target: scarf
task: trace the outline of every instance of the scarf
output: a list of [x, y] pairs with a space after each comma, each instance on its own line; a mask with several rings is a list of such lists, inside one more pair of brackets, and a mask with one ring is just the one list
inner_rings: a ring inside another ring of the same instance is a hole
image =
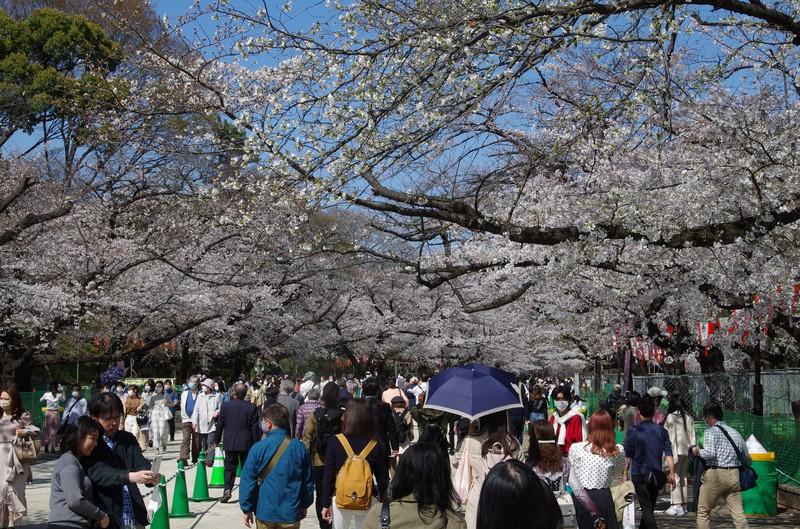
[[565, 445], [566, 437], [566, 425], [568, 421], [577, 416], [581, 418], [582, 428], [584, 430], [583, 437], [586, 438], [585, 423], [583, 416], [578, 410], [570, 410], [566, 415], [560, 416], [556, 413], [553, 415], [555, 423], [559, 424], [557, 435], [558, 433], [558, 445]]

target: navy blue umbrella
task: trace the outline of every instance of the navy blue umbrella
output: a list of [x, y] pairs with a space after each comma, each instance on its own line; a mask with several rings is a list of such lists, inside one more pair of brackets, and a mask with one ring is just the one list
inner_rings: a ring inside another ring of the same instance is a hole
[[431, 378], [425, 401], [424, 407], [453, 413], [473, 420], [495, 412], [524, 407], [523, 406], [515, 375], [502, 370], [479, 364], [466, 364], [466, 365], [450, 368]]

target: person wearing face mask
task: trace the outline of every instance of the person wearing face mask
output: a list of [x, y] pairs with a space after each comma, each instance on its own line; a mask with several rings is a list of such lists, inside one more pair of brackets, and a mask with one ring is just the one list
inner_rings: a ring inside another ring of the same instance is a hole
[[127, 397], [124, 402], [125, 419], [124, 423], [126, 431], [131, 433], [137, 440], [142, 451], [146, 450], [147, 446], [147, 442], [146, 438], [141, 431], [138, 418], [144, 406], [144, 401], [139, 395], [139, 389], [137, 385], [133, 384], [129, 386]]
[[0, 522], [4, 528], [13, 527], [19, 525], [26, 512], [25, 488], [30, 472], [30, 465], [26, 463], [20, 463], [14, 454], [12, 442], [18, 437], [37, 437], [40, 429], [32, 425], [31, 415], [22, 408], [22, 401], [18, 390], [14, 387], [6, 387], [0, 393]]
[[166, 397], [164, 393], [164, 385], [161, 381], [155, 382], [155, 390], [150, 398], [149, 411], [150, 439], [157, 455], [166, 451], [167, 441], [167, 423], [169, 412], [166, 403]]
[[198, 397], [199, 393], [199, 380], [197, 376], [191, 376], [187, 383], [187, 389], [181, 393], [181, 416], [182, 440], [180, 450], [180, 460], [187, 464], [191, 451], [191, 457], [192, 463], [196, 463], [198, 459], [198, 455], [200, 450], [199, 433], [195, 433], [193, 426], [192, 418]]
[[561, 450], [563, 455], [567, 455], [572, 444], [576, 442], [583, 442], [587, 437], [587, 428], [585, 418], [579, 409], [570, 409], [570, 404], [563, 391], [559, 391], [555, 394], [554, 403], [556, 410], [551, 416], [549, 422], [553, 425], [557, 440], [557, 444]]
[[220, 395], [214, 392], [214, 383], [212, 379], [206, 378], [202, 383], [202, 390], [197, 398], [191, 418], [194, 431], [199, 437], [200, 449], [207, 453], [207, 466], [213, 466], [213, 451], [214, 449], [213, 438], [209, 439], [209, 434], [213, 434], [216, 429], [216, 421], [219, 414], [221, 403]]
[[259, 528], [299, 529], [301, 520], [305, 519], [307, 509], [314, 503], [314, 484], [310, 456], [304, 445], [297, 439], [289, 437], [289, 413], [286, 407], [274, 403], [261, 412], [261, 429], [267, 435], [250, 449], [242, 471], [239, 495], [239, 503], [244, 516], [244, 523], [247, 528], [252, 528], [254, 520]]
[[169, 440], [170, 442], [174, 441], [175, 431], [175, 412], [179, 405], [177, 392], [174, 391], [171, 380], [164, 380], [164, 386], [165, 404], [168, 413], [167, 418], [167, 422], [169, 433]]
[[55, 382], [51, 382], [49, 389], [40, 399], [46, 409], [43, 437], [43, 444], [45, 453], [51, 452], [55, 452], [59, 443], [58, 431], [61, 420], [59, 409], [64, 401], [64, 397], [62, 393], [59, 389], [59, 385]]
[[75, 423], [79, 417], [85, 416], [88, 412], [88, 402], [81, 396], [81, 388], [79, 384], [73, 384], [71, 395], [65, 406], [65, 412], [61, 421], [61, 430], [66, 430], [66, 428]]
[[140, 429], [146, 440], [147, 446], [153, 447], [153, 442], [151, 437], [149, 415], [150, 417], [150, 412], [151, 400], [155, 393], [155, 382], [152, 378], [144, 383], [144, 388], [141, 395], [144, 405], [141, 412], [139, 421]]

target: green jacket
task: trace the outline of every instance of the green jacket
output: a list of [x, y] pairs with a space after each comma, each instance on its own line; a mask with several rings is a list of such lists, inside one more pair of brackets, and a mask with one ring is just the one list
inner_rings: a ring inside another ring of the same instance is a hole
[[[418, 503], [410, 496], [390, 502], [391, 529], [415, 529], [419, 528], [440, 529], [444, 528], [441, 517], [438, 512], [432, 510], [426, 513], [421, 517], [418, 511]], [[380, 529], [380, 519], [382, 504], [376, 501], [372, 506], [361, 529]], [[447, 518], [447, 529], [466, 529], [466, 523], [463, 517], [454, 511], [449, 511]]]

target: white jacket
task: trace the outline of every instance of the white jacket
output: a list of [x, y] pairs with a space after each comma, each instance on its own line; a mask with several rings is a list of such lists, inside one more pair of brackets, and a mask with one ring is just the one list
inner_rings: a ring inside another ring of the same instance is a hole
[[672, 447], [673, 454], [677, 460], [677, 456], [687, 456], [689, 446], [696, 445], [696, 438], [694, 422], [691, 416], [687, 415], [686, 418], [685, 429], [681, 412], [672, 412], [667, 417], [664, 426], [667, 429]]
[[198, 433], [203, 434], [214, 432], [216, 429], [216, 421], [221, 405], [221, 399], [219, 393], [213, 393], [207, 394], [201, 391], [198, 395], [191, 419], [193, 425]]

